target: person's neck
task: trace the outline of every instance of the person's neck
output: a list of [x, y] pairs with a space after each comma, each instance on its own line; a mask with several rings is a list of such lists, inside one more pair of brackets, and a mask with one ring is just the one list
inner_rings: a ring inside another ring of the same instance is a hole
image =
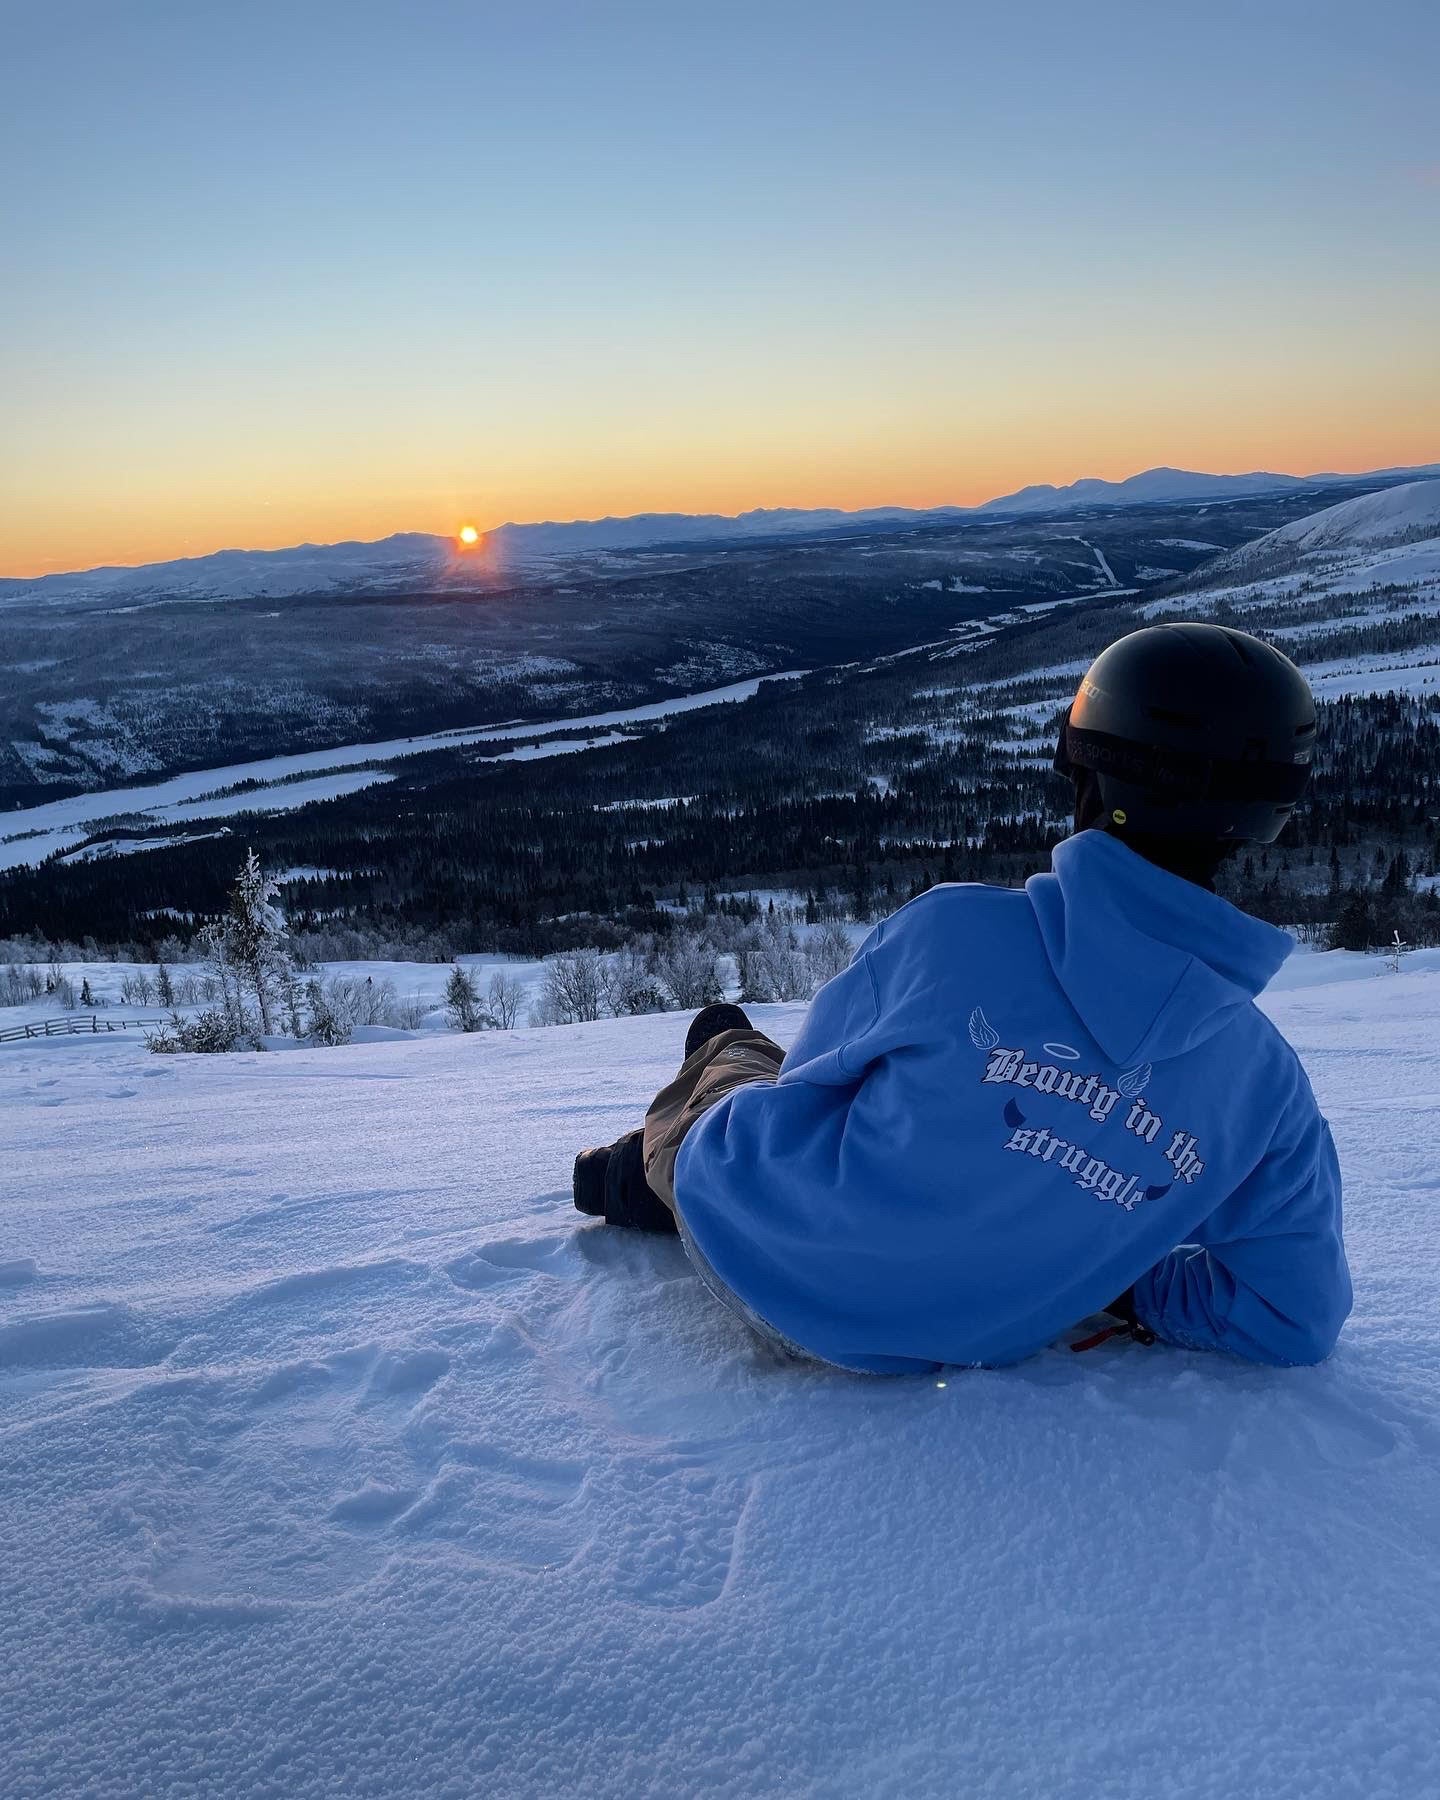
[[1130, 834], [1115, 828], [1101, 802], [1098, 783], [1086, 772], [1077, 785], [1074, 825], [1076, 833], [1091, 829], [1101, 830], [1153, 864], [1214, 893], [1217, 872], [1237, 846], [1216, 840], [1207, 840], [1140, 833]]
[[1215, 891], [1218, 870], [1234, 848], [1222, 843], [1142, 834], [1126, 835], [1109, 829], [1108, 833], [1146, 860], [1210, 892]]

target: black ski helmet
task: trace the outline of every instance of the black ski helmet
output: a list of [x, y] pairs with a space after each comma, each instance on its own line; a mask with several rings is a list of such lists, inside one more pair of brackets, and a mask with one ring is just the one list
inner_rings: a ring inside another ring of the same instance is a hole
[[1211, 623], [1177, 623], [1140, 629], [1114, 642], [1092, 663], [1066, 716], [1053, 766], [1064, 775], [1092, 770], [1109, 823], [1124, 832], [1215, 841], [1269, 843], [1277, 838], [1305, 790], [1311, 771], [1317, 724], [1316, 704], [1302, 673], [1278, 650], [1249, 634]]

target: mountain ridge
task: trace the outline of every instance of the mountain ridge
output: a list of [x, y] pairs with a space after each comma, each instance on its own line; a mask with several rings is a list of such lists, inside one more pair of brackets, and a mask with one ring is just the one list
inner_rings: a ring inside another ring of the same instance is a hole
[[144, 565], [109, 564], [33, 577], [0, 578], [0, 600], [214, 599], [282, 597], [338, 591], [395, 590], [419, 583], [457, 589], [482, 588], [512, 572], [583, 557], [706, 542], [774, 538], [813, 532], [1058, 513], [1098, 506], [1237, 499], [1327, 485], [1440, 475], [1439, 463], [1356, 474], [1327, 473], [1301, 477], [1265, 471], [1225, 476], [1158, 466], [1114, 482], [1089, 476], [1062, 487], [1036, 483], [973, 507], [757, 508], [736, 515], [652, 513], [574, 521], [506, 522], [486, 533], [478, 551], [463, 552], [450, 536], [400, 531], [375, 541], [349, 539], [330, 544], [308, 543], [272, 550], [229, 549]]

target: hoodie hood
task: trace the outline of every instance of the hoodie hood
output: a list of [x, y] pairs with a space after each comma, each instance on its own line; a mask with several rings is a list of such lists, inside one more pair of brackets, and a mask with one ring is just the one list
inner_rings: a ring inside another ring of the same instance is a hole
[[1224, 1027], [1266, 987], [1294, 947], [1289, 934], [1245, 914], [1225, 900], [1152, 864], [1106, 833], [1090, 829], [1064, 840], [1053, 850], [1051, 874], [1032, 877], [1025, 885], [1055, 977], [1088, 1031], [1109, 1058], [1122, 1064], [1183, 1055]]

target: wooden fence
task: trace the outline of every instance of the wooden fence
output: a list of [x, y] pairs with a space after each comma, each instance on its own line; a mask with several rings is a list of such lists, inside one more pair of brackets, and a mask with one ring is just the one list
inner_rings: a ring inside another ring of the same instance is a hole
[[68, 1016], [0, 1029], [0, 1044], [59, 1036], [103, 1034], [134, 1029], [153, 1029], [169, 1023], [165, 1018], [108, 1018], [95, 1014], [83, 1016]]

